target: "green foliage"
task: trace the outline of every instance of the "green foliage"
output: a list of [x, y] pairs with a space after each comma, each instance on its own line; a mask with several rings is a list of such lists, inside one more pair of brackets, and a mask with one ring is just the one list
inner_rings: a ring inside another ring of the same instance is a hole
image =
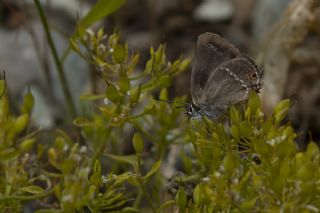
[[[279, 125], [289, 109], [289, 100], [282, 101], [276, 106], [272, 117], [265, 119], [260, 107], [259, 97], [254, 93], [249, 97], [248, 106], [243, 114], [231, 106], [230, 113], [230, 122], [227, 126], [209, 121], [206, 125], [197, 125], [198, 131], [190, 131], [194, 148], [194, 155], [198, 161], [196, 167], [205, 168], [205, 172], [199, 178], [199, 184], [195, 189], [193, 203], [190, 207], [190, 211], [213, 212], [226, 210], [230, 211], [249, 212], [279, 211], [284, 210], [290, 212], [295, 211], [300, 212], [312, 207], [319, 208], [319, 203], [315, 201], [319, 191], [315, 188], [318, 160], [319, 156], [310, 158], [307, 153], [298, 153], [294, 140], [296, 135], [290, 125]], [[298, 168], [296, 158], [301, 155], [302, 162]], [[318, 147], [311, 143], [312, 150], [318, 151]], [[305, 184], [311, 188], [301, 188]], [[199, 193], [204, 198], [199, 200]], [[205, 176], [207, 181], [202, 181]]]
[[[320, 207], [319, 196], [319, 147], [312, 141], [305, 152], [298, 152], [295, 143], [296, 134], [291, 125], [282, 123], [290, 107], [290, 100], [280, 101], [275, 108], [272, 116], [266, 117], [260, 107], [260, 97], [255, 93], [250, 94], [248, 102], [241, 112], [237, 107], [231, 107], [224, 123], [213, 122], [207, 118], [188, 121], [183, 111], [164, 102], [155, 101], [154, 92], [159, 92], [159, 99], [168, 99], [168, 90], [174, 77], [189, 67], [190, 60], [181, 58], [172, 62], [167, 61], [165, 54], [165, 45], [150, 49], [150, 57], [142, 71], [137, 68], [140, 56], [131, 52], [126, 44], [121, 43], [117, 34], [106, 36], [101, 28], [96, 33], [87, 30], [71, 38], [70, 43], [73, 49], [95, 67], [100, 80], [106, 86], [97, 94], [85, 94], [80, 98], [93, 107], [86, 114], [75, 119], [73, 123], [81, 133], [81, 143], [63, 130], [56, 130], [53, 141], [49, 143], [39, 137], [41, 130], [32, 131], [30, 120], [34, 100], [31, 93], [26, 94], [20, 108], [20, 115], [15, 116], [11, 114], [7, 96], [5, 92], [0, 97], [0, 208], [8, 212], [20, 212], [27, 201], [45, 203], [37, 212], [170, 212], [176, 210], [180, 212], [306, 212], [317, 211]], [[168, 166], [166, 162], [169, 151], [173, 145], [181, 148], [180, 156], [173, 156], [181, 159], [184, 169], [183, 173], [176, 171], [169, 181], [164, 174]], [[6, 85], [3, 79], [0, 83], [0, 95]], [[133, 147], [130, 153], [124, 150], [129, 147]]]
[[[33, 102], [33, 94], [27, 93], [21, 106], [21, 115], [17, 116], [13, 116], [10, 112], [8, 98], [5, 90], [3, 94], [0, 99], [0, 169], [0, 209], [6, 212], [20, 212], [23, 206], [22, 201], [40, 198], [48, 195], [48, 190], [36, 185], [35, 181], [46, 181], [46, 178], [34, 175], [30, 165], [32, 158], [28, 153], [32, 148], [36, 141], [35, 132], [28, 131], [28, 127], [30, 120], [30, 114]], [[5, 80], [0, 80], [1, 89], [5, 88]]]
[[95, 4], [86, 15], [84, 18], [82, 18], [79, 24], [80, 28], [79, 26], [78, 33], [80, 33], [82, 35], [87, 27], [88, 27], [95, 23], [95, 22], [100, 20], [115, 11], [125, 3], [125, 0], [100, 0], [95, 3]]

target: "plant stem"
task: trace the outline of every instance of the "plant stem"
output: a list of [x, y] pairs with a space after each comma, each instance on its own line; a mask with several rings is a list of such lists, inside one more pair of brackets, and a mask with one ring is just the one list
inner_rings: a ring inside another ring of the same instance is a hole
[[37, 9], [40, 17], [40, 19], [44, 28], [49, 46], [53, 56], [55, 64], [57, 68], [59, 79], [61, 83], [63, 91], [69, 110], [73, 119], [74, 118], [76, 117], [76, 111], [75, 106], [72, 99], [71, 93], [69, 89], [67, 78], [66, 78], [64, 69], [60, 60], [51, 35], [49, 28], [48, 23], [43, 10], [40, 4], [39, 0], [34, 0]]
[[0, 202], [6, 201], [9, 200], [20, 200], [25, 201], [34, 200], [49, 196], [52, 192], [53, 193], [56, 187], [55, 187], [51, 189], [50, 189], [38, 194], [34, 195], [21, 195], [23, 196], [17, 195], [1, 196], [0, 198]]
[[156, 209], [153, 204], [153, 199], [152, 201], [151, 196], [148, 192], [143, 182], [144, 181], [139, 181], [140, 185], [140, 187], [147, 201], [147, 202], [149, 205], [153, 213], [156, 213], [157, 212]]
[[137, 165], [138, 163], [137, 168], [138, 166], [137, 170], [139, 170], [137, 172], [140, 176], [141, 174], [141, 154], [139, 153], [136, 154], [137, 160]]
[[104, 130], [104, 135], [102, 135], [100, 140], [98, 142], [98, 146], [94, 151], [94, 153], [92, 157], [92, 161], [91, 161], [92, 163], [91, 168], [94, 168], [94, 165], [96, 161], [97, 160], [102, 156], [107, 144], [107, 141], [105, 139], [110, 137], [110, 134], [113, 128], [111, 126], [109, 130], [108, 128], [105, 132]]

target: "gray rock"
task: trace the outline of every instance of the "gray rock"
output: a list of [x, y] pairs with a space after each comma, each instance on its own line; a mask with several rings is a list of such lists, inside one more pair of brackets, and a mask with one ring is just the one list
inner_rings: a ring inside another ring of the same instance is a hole
[[202, 20], [212, 22], [216, 22], [224, 20], [229, 19], [232, 17], [234, 10], [232, 3], [230, 0], [207, 0], [205, 1], [204, 1], [195, 9], [194, 14], [194, 18], [198, 20]]
[[[58, 109], [65, 110], [59, 113], [63, 115], [66, 109], [64, 95], [61, 88], [55, 65], [53, 62], [50, 50], [47, 45], [45, 36], [41, 23], [35, 20], [27, 23], [34, 33], [38, 51], [41, 53], [37, 55], [34, 44], [29, 33], [23, 28], [16, 30], [11, 30], [0, 27], [0, 68], [6, 71], [6, 77], [9, 90], [12, 99], [17, 99], [22, 97], [23, 91], [28, 85], [38, 88], [42, 92], [37, 92], [37, 96], [44, 96], [35, 98], [43, 101], [41, 105], [45, 108], [36, 105], [34, 114], [46, 114], [45, 110], [50, 118], [46, 122], [38, 121], [34, 122], [38, 124], [44, 124], [44, 127], [49, 127], [56, 119], [51, 112]], [[77, 106], [79, 106], [78, 97], [82, 92], [84, 87], [88, 82], [89, 77], [88, 72], [88, 65], [77, 55], [71, 52], [67, 58], [64, 64], [67, 78], [69, 82], [72, 95]], [[68, 39], [55, 32], [52, 29], [52, 35], [57, 49], [61, 58], [63, 52], [68, 45]], [[49, 84], [45, 77], [43, 69], [40, 62], [44, 58], [48, 59], [48, 69], [52, 80]], [[48, 86], [51, 82], [52, 86], [52, 95]], [[42, 116], [37, 116], [33, 119], [41, 119]]]
[[264, 38], [267, 32], [269, 32], [272, 27], [275, 23], [277, 21], [278, 21], [283, 14], [284, 11], [292, 0], [259, 0], [256, 4], [254, 10], [252, 21], [252, 31], [254, 38], [258, 41], [259, 41]]

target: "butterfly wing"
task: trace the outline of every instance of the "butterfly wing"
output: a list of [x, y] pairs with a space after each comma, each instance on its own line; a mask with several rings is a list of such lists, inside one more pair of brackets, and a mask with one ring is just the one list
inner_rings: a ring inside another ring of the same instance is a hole
[[204, 89], [211, 74], [220, 64], [230, 60], [240, 55], [240, 51], [226, 40], [215, 34], [206, 32], [202, 34], [198, 37], [196, 50], [195, 55], [193, 60], [193, 64], [191, 78], [191, 93], [192, 99], [195, 105], [199, 105], [200, 102], [202, 102], [201, 98]]
[[210, 111], [225, 110], [228, 106], [236, 104], [247, 99], [250, 91], [254, 91], [259, 92], [262, 86], [261, 80], [263, 75], [263, 71], [255, 64], [253, 60], [245, 56], [240, 56], [242, 57], [232, 59], [228, 61], [223, 63], [214, 70], [211, 74], [205, 86], [204, 90], [202, 94], [200, 106], [204, 107], [206, 111]]

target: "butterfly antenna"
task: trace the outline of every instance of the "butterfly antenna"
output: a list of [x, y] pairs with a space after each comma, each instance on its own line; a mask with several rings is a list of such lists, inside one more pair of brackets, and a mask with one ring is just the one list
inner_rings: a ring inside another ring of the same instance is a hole
[[191, 104], [186, 102], [180, 101], [166, 100], [161, 99], [157, 98], [155, 100], [164, 102], [172, 104], [178, 103], [176, 104], [183, 104], [183, 106], [179, 106], [175, 108], [182, 108], [186, 106], [188, 106]]

